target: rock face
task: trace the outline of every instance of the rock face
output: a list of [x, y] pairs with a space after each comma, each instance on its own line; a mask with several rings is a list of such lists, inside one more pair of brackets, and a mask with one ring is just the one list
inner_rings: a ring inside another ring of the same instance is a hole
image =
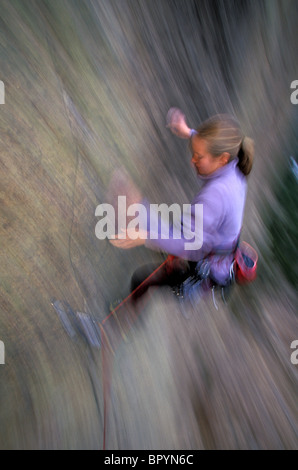
[[[269, 224], [264, 223], [263, 212], [276, 203], [275, 179], [297, 149], [297, 109], [291, 101], [291, 83], [298, 79], [296, 54], [298, 9], [294, 2], [280, 1], [263, 2], [185, 1], [80, 1], [1, 2], [0, 73], [1, 172], [0, 177], [1, 224], [0, 343], [5, 353], [5, 364], [0, 364], [0, 449], [102, 449], [104, 432], [108, 449], [297, 449], [297, 367], [291, 361], [291, 343], [298, 338], [295, 290], [281, 268], [289, 261], [271, 251]], [[182, 316], [178, 305], [167, 290], [150, 290], [133, 327], [123, 312], [106, 327], [107, 340], [118, 345], [110, 364], [109, 408], [104, 408], [104, 387], [106, 370], [102, 368], [103, 350], [89, 347], [79, 329], [71, 340], [53, 308], [53, 299], [66, 302], [73, 311], [92, 316], [99, 326], [108, 315], [108, 303], [126, 292], [131, 274], [139, 264], [164, 259], [158, 254], [141, 249], [125, 252], [116, 250], [106, 241], [95, 238], [96, 205], [116, 197], [120, 191], [129, 191], [125, 182], [132, 180], [135, 188], [155, 203], [188, 203], [198, 186], [190, 167], [188, 145], [174, 137], [166, 128], [165, 116], [172, 105], [183, 109], [191, 126], [217, 112], [235, 112], [246, 134], [254, 138], [256, 149], [255, 166], [250, 177], [243, 235], [259, 252], [259, 276], [251, 286], [236, 287], [226, 306], [217, 299], [219, 311], [208, 297], [189, 312], [188, 321]]]

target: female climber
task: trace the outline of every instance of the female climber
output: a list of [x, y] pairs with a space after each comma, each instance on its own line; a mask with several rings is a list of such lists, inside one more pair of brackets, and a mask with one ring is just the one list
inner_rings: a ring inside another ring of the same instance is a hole
[[163, 251], [170, 255], [161, 268], [153, 265], [147, 265], [136, 270], [132, 277], [131, 284], [131, 291], [135, 301], [152, 285], [167, 285], [174, 287], [182, 283], [196, 272], [218, 285], [225, 286], [230, 282], [230, 270], [242, 226], [247, 187], [247, 177], [252, 169], [254, 150], [254, 144], [252, 140], [244, 135], [238, 122], [232, 115], [216, 115], [203, 122], [195, 131], [188, 126], [184, 115], [178, 108], [172, 108], [168, 114], [168, 126], [174, 134], [181, 138], [190, 139], [191, 163], [203, 185], [191, 203], [190, 222], [191, 227], [195, 226], [196, 205], [203, 205], [202, 222], [202, 245], [193, 249], [186, 249], [186, 241], [183, 229], [183, 218], [181, 222], [181, 237], [173, 237], [173, 230], [169, 232], [169, 236], [165, 239], [162, 235], [160, 227], [157, 233], [152, 237], [149, 230], [144, 234], [144, 230], [140, 230], [139, 236], [132, 239], [127, 230], [125, 239], [121, 236], [109, 241], [117, 248], [128, 249], [143, 245], [150, 249]]

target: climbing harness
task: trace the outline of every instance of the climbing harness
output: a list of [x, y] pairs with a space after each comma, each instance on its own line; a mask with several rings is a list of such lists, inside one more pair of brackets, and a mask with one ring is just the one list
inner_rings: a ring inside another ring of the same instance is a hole
[[[212, 298], [214, 306], [218, 311], [218, 306], [215, 297], [215, 291], [220, 290], [221, 297], [222, 301], [226, 304], [227, 293], [235, 283], [242, 285], [249, 283], [255, 280], [257, 272], [258, 253], [245, 241], [241, 241], [239, 236], [235, 248], [231, 251], [216, 251], [200, 262], [196, 266], [193, 273], [184, 281], [179, 285], [174, 288], [174, 293], [181, 302], [189, 301], [194, 306], [197, 304], [204, 291], [211, 290]], [[233, 253], [234, 257], [230, 267], [228, 279], [224, 285], [221, 285], [211, 279], [210, 274], [210, 261], [213, 256], [220, 254], [225, 255]]]

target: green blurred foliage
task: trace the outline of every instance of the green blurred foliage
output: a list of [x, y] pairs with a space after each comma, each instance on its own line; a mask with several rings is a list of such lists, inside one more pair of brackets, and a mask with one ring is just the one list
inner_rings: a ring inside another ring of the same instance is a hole
[[298, 216], [297, 208], [298, 192], [298, 166], [295, 159], [291, 157], [286, 168], [282, 173], [277, 183], [275, 191], [276, 204], [269, 213], [267, 224], [271, 237], [273, 254], [287, 279], [294, 287], [298, 284], [297, 246], [297, 238]]

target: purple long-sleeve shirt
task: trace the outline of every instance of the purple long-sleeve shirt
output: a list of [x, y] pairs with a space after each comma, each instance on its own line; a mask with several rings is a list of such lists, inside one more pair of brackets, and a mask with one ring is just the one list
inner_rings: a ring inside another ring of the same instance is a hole
[[191, 228], [195, 228], [195, 210], [197, 204], [203, 204], [202, 232], [202, 243], [200, 248], [186, 249], [186, 245], [190, 240], [185, 238], [183, 231], [183, 218], [180, 229], [181, 237], [174, 239], [172, 226], [167, 239], [163, 238], [161, 227], [155, 235], [156, 239], [152, 239], [152, 232], [145, 245], [150, 249], [161, 250], [166, 252], [191, 261], [199, 261], [211, 254], [211, 275], [218, 283], [223, 284], [227, 281], [233, 256], [231, 252], [235, 247], [241, 230], [246, 196], [247, 183], [246, 178], [237, 166], [238, 159], [235, 159], [208, 176], [198, 176], [203, 182], [203, 186], [191, 203]]

